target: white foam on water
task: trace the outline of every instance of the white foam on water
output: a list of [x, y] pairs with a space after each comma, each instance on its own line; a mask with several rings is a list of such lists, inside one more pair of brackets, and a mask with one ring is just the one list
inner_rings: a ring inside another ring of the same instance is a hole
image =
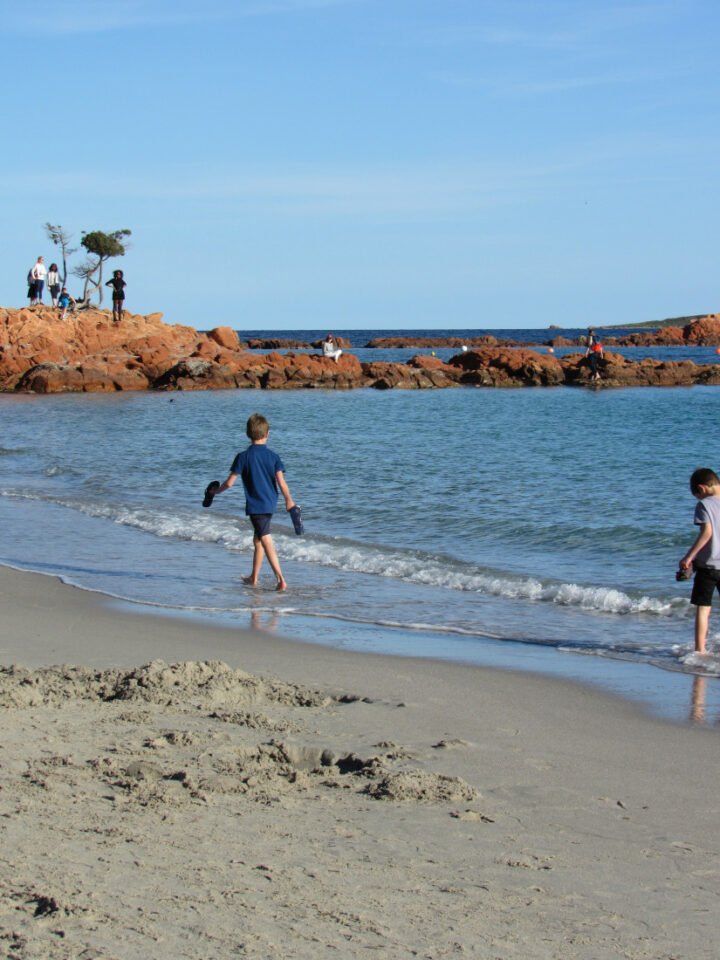
[[706, 644], [706, 652], [702, 654], [695, 652], [694, 643], [675, 645], [672, 649], [672, 653], [686, 670], [703, 675], [720, 676], [720, 634], [708, 638]]
[[[686, 598], [670, 597], [632, 596], [618, 589], [552, 581], [530, 576], [524, 577], [491, 570], [451, 558], [439, 557], [417, 550], [401, 550], [309, 534], [300, 539], [279, 527], [272, 532], [282, 557], [301, 563], [308, 563], [355, 573], [378, 576], [444, 589], [471, 592], [494, 597], [546, 603], [623, 616], [644, 614], [665, 617], [681, 617], [687, 614], [689, 603]], [[85, 514], [135, 528], [159, 537], [218, 544], [231, 551], [247, 552], [252, 546], [252, 531], [246, 520], [218, 512], [170, 512], [156, 508], [81, 501], [76, 498], [42, 496], [34, 494], [23, 494], [30, 499], [44, 500]]]

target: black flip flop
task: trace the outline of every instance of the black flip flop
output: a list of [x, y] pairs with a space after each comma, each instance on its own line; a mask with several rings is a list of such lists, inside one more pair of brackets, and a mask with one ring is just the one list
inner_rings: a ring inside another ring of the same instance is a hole
[[288, 511], [294, 527], [296, 535], [301, 536], [304, 532], [304, 528], [302, 518], [301, 508], [296, 504]]
[[204, 498], [202, 505], [206, 508], [210, 507], [213, 501], [215, 495], [221, 484], [217, 481], [213, 481], [206, 487]]

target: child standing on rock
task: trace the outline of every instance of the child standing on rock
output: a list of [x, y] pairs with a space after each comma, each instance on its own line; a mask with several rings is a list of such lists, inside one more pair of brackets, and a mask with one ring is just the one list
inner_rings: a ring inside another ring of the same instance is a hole
[[68, 307], [72, 304], [74, 309], [76, 305], [76, 301], [69, 293], [66, 287], [62, 287], [60, 295], [58, 299], [58, 308], [62, 311], [60, 320], [64, 320], [66, 318]]

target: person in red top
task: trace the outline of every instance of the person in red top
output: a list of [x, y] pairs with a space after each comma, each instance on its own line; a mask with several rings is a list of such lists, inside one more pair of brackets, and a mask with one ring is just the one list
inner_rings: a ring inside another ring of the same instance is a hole
[[589, 329], [588, 334], [588, 341], [585, 356], [589, 361], [591, 369], [591, 379], [596, 380], [600, 380], [600, 374], [598, 368], [598, 359], [604, 357], [601, 340], [597, 339], [593, 329]]

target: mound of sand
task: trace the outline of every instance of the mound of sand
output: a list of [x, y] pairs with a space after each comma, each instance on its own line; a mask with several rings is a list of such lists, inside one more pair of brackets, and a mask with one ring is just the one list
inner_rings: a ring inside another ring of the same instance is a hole
[[220, 661], [186, 662], [169, 665], [160, 659], [135, 669], [98, 671], [83, 667], [62, 665], [35, 670], [16, 665], [0, 668], [0, 706], [26, 707], [48, 705], [59, 705], [68, 700], [135, 701], [164, 705], [187, 703], [205, 707], [219, 703], [225, 708], [263, 703], [273, 703], [303, 706], [318, 706], [330, 701], [327, 696], [295, 684], [256, 677], [230, 667]]

